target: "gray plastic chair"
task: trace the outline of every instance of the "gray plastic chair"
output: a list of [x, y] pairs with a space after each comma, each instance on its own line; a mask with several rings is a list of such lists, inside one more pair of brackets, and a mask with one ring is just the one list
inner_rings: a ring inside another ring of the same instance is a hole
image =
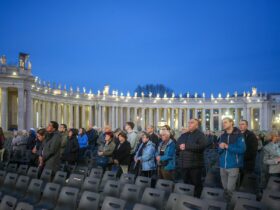
[[13, 193], [11, 194], [12, 196], [17, 198], [18, 199], [23, 198], [28, 188], [30, 179], [29, 177], [24, 175], [20, 175], [18, 179], [17, 180]]
[[105, 196], [104, 202], [103, 202], [101, 210], [123, 210], [125, 207], [126, 202], [124, 200], [108, 196], [106, 198]]
[[47, 183], [44, 189], [43, 194], [38, 204], [35, 205], [35, 209], [52, 209], [54, 208], [57, 201], [60, 189], [60, 185], [55, 183]]
[[28, 203], [20, 202], [17, 204], [17, 206], [15, 210], [32, 210], [35, 208], [33, 206]]
[[44, 169], [42, 172], [41, 177], [40, 175], [40, 179], [44, 181], [45, 182], [51, 182], [52, 174], [52, 170], [50, 169]]
[[263, 195], [261, 200], [261, 204], [262, 203], [267, 207], [269, 208], [267, 209], [279, 209], [280, 207], [280, 193], [275, 191], [269, 190], [264, 190]]
[[133, 210], [156, 210], [156, 208], [149, 206], [141, 204], [135, 204], [135, 207], [134, 205]]
[[102, 195], [105, 197], [107, 196], [118, 197], [119, 197], [120, 189], [120, 182], [118, 181], [112, 180], [108, 180], [105, 185], [103, 191]]
[[146, 188], [143, 194], [141, 202], [143, 204], [154, 207], [158, 209], [163, 209], [163, 205], [165, 196], [165, 191], [160, 189], [148, 188]]
[[180, 194], [172, 193], [171, 193], [167, 201], [166, 205], [165, 210], [172, 210], [174, 206], [175, 206], [177, 201], [180, 196]]
[[7, 166], [6, 171], [12, 173], [17, 173], [17, 164], [15, 163], [9, 163]]
[[79, 189], [71, 187], [64, 186], [66, 187], [63, 187], [59, 195], [59, 197], [55, 208], [53, 209], [56, 210], [75, 210], [77, 205], [77, 201], [78, 197]]
[[136, 185], [141, 187], [142, 190], [144, 190], [147, 186], [148, 188], [151, 187], [151, 178], [142, 176], [137, 176], [135, 183]]
[[3, 194], [11, 194], [13, 191], [17, 181], [18, 175], [19, 174], [13, 173], [8, 173], [5, 177], [2, 187], [0, 190]]
[[61, 186], [65, 185], [65, 183], [67, 176], [67, 172], [61, 171], [57, 171], [54, 178], [53, 177], [53, 182], [61, 185]]
[[208, 210], [227, 210], [227, 203], [222, 201], [212, 200], [204, 199], [208, 205]]
[[183, 183], [176, 183], [174, 187], [174, 191], [172, 192], [179, 194], [194, 196], [194, 185], [187, 184]]
[[234, 210], [246, 210], [250, 209], [259, 210], [265, 210], [267, 209], [265, 205], [263, 203], [256, 201], [251, 200], [239, 199], [234, 208]]
[[214, 200], [223, 201], [224, 199], [224, 190], [219, 188], [216, 188], [204, 187], [202, 191], [201, 198], [202, 199]]
[[269, 179], [266, 189], [280, 192], [280, 177], [275, 177], [271, 176]]
[[117, 173], [112, 171], [106, 171], [103, 176], [101, 182], [100, 187], [101, 191], [103, 189], [105, 185], [108, 180], [116, 180]]
[[173, 210], [178, 210], [193, 209], [208, 210], [208, 205], [206, 201], [204, 200], [199, 199], [191, 196], [185, 195], [180, 195], [176, 203], [176, 204], [173, 208]]
[[84, 175], [80, 174], [70, 174], [68, 181], [67, 183], [67, 180], [65, 185], [68, 186], [76, 188], [81, 189], [82, 185], [84, 181]]
[[86, 177], [86, 178], [83, 183], [82, 186], [81, 190], [82, 192], [85, 191], [95, 192], [99, 192], [100, 179], [92, 177]]
[[123, 173], [120, 178], [120, 180], [119, 180], [122, 186], [123, 186], [128, 183], [129, 184], [134, 184], [135, 180], [135, 174], [133, 174]]
[[28, 176], [33, 179], [37, 179], [38, 177], [39, 169], [36, 167], [31, 167], [28, 169], [27, 176]]
[[39, 202], [41, 195], [42, 188], [43, 184], [43, 181], [38, 179], [32, 179], [29, 185], [26, 193], [24, 197], [21, 201], [29, 203], [33, 205], [34, 204], [38, 202]]
[[103, 175], [103, 169], [99, 168], [92, 168], [90, 173], [89, 177], [97, 178], [101, 179]]
[[256, 195], [254, 194], [242, 192], [235, 191], [234, 193], [233, 191], [233, 193], [230, 204], [231, 206], [235, 206], [236, 202], [240, 199], [253, 200], [255, 201], [256, 199]]
[[28, 165], [22, 164], [21, 164], [17, 170], [17, 173], [21, 175], [27, 175], [28, 167]]
[[97, 192], [84, 191], [82, 194], [81, 198], [79, 203], [78, 210], [97, 210], [99, 207], [100, 198], [100, 194], [96, 193]]
[[126, 201], [126, 209], [131, 209], [134, 205], [136, 203], [140, 202], [142, 193], [141, 187], [134, 184], [125, 184], [120, 194], [120, 198]]
[[0, 209], [3, 210], [14, 210], [16, 206], [17, 200], [16, 198], [8, 195], [5, 195], [2, 199], [0, 206]]
[[156, 184], [155, 188], [158, 189], [164, 190], [165, 191], [165, 195], [167, 198], [170, 194], [171, 193], [172, 193], [174, 185], [174, 182], [170, 180], [160, 179], [158, 179], [156, 183]]

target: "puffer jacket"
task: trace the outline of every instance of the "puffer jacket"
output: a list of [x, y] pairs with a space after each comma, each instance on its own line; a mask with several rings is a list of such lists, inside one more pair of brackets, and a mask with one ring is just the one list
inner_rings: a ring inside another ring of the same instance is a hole
[[158, 152], [157, 150], [156, 156], [160, 156], [160, 163], [167, 162], [164, 167], [164, 170], [170, 171], [175, 169], [176, 153], [176, 146], [173, 140], [171, 138], [167, 143], [167, 145], [163, 155], [160, 155], [160, 151], [162, 146], [164, 142], [161, 142], [158, 147]]
[[155, 158], [156, 149], [155, 151], [155, 145], [152, 141], [148, 141], [146, 145], [144, 147], [142, 154], [142, 156], [139, 156], [139, 152], [143, 145], [143, 142], [140, 146], [137, 152], [136, 153], [135, 157], [136, 159], [141, 161], [142, 167], [142, 171], [147, 171], [154, 170], [156, 169]]
[[246, 150], [246, 146], [244, 138], [242, 134], [239, 129], [235, 128], [234, 128], [233, 132], [229, 135], [226, 131], [221, 135], [219, 144], [224, 143], [228, 144], [228, 149], [221, 149], [219, 146], [219, 157], [220, 167], [223, 168], [229, 169], [230, 168], [242, 168], [243, 166], [244, 158], [244, 154]]
[[[203, 153], [206, 148], [208, 144], [207, 140], [204, 134], [200, 130], [196, 129], [195, 131], [182, 134], [179, 138], [177, 142], [177, 150], [179, 154], [178, 163], [179, 167], [184, 168], [192, 168], [203, 167], [204, 165], [204, 158]], [[179, 148], [181, 144], [185, 144], [185, 150], [180, 150], [180, 148]]]

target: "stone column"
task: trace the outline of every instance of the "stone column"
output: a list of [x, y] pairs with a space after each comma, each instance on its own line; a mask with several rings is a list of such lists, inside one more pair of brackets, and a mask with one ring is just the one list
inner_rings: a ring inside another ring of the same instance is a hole
[[213, 131], [214, 129], [214, 125], [213, 127], [214, 123], [214, 118], [213, 114], [213, 110], [211, 107], [210, 112], [210, 119], [209, 117], [210, 123], [210, 130]]
[[182, 126], [182, 109], [180, 108], [178, 108], [178, 130], [181, 130]]
[[123, 113], [124, 115], [123, 111], [123, 107], [120, 107], [120, 128], [123, 129], [124, 125], [124, 118]]
[[56, 121], [56, 103], [54, 102], [52, 102], [52, 117], [51, 121]]
[[73, 117], [73, 105], [71, 104], [69, 104], [69, 122], [68, 126], [71, 128], [75, 127], [74, 126]]
[[130, 107], [127, 107], [127, 121], [130, 121]]
[[93, 123], [93, 117], [92, 106], [91, 105], [87, 108], [89, 108], [89, 123], [92, 127]]
[[263, 113], [263, 109], [262, 104], [259, 108], [259, 118], [260, 130], [264, 130], [264, 120]]
[[79, 118], [79, 105], [75, 105], [75, 128], [79, 129], [80, 125]]
[[2, 102], [1, 103], [2, 107], [1, 105], [1, 126], [4, 131], [8, 130], [7, 129], [7, 124], [8, 118], [7, 120], [8, 105], [8, 101], [7, 97], [8, 99], [7, 89], [6, 87], [2, 87], [1, 90], [2, 90], [1, 93], [2, 94], [1, 97]]
[[81, 123], [83, 128], [86, 128], [86, 106], [84, 105], [82, 105], [82, 122]]
[[247, 107], [247, 112], [246, 110], [247, 115], [248, 127], [250, 130], [251, 128], [251, 108], [249, 107]]
[[102, 113], [102, 109], [101, 105], [98, 105], [98, 127], [101, 128], [102, 128], [102, 119], [101, 121]]
[[164, 121], [168, 122], [167, 121], [167, 109], [165, 108], [163, 108], [163, 113], [164, 117], [163, 115]]
[[141, 126], [142, 130], [145, 130], [145, 108], [142, 108], [141, 111]]
[[19, 88], [18, 91], [18, 130], [23, 130], [24, 128], [24, 90], [23, 88]]
[[26, 129], [28, 130], [33, 127], [33, 103], [31, 95], [31, 90], [27, 90], [26, 95]]
[[44, 101], [42, 101], [42, 120], [41, 118], [42, 122], [42, 126], [45, 127], [46, 127], [46, 102]]
[[174, 129], [174, 109], [172, 108], [169, 110], [171, 111], [170, 124], [171, 128]]
[[152, 108], [149, 108], [149, 120], [148, 118], [149, 125], [153, 125], [153, 112]]
[[111, 119], [112, 117], [112, 123], [111, 121], [112, 125], [112, 129], [115, 130], [115, 108], [116, 107], [112, 106], [112, 115]]
[[60, 103], [57, 103], [57, 122], [60, 124], [62, 122], [61, 117], [62, 119], [61, 114], [62, 114], [61, 105]]
[[66, 124], [66, 126], [69, 121], [67, 118], [67, 104], [64, 103], [63, 106], [63, 124]]
[[156, 108], [156, 123], [155, 127], [157, 128], [158, 127], [159, 119], [159, 108]]
[[116, 124], [116, 128], [119, 128], [119, 107], [117, 107], [119, 106], [115, 107], [115, 114], [116, 120], [115, 118]]
[[219, 117], [218, 121], [219, 127], [219, 131], [223, 130], [222, 129], [222, 110], [223, 109], [219, 108]]
[[134, 107], [134, 121], [136, 125], [137, 123], [137, 107]]
[[234, 115], [235, 119], [235, 126], [238, 126], [239, 120], [238, 112], [238, 108], [235, 108], [235, 117]]
[[202, 111], [202, 131], [205, 131], [206, 129], [206, 109], [203, 108]]
[[194, 110], [194, 118], [196, 118], [197, 120], [198, 115], [198, 111], [196, 107]]

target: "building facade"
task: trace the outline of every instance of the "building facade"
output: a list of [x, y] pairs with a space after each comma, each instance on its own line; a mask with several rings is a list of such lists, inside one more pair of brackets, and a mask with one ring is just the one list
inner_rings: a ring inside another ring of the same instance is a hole
[[1, 56], [0, 73], [0, 105], [1, 109], [0, 124], [4, 130], [11, 129], [24, 129], [44, 127], [52, 120], [67, 124], [68, 127], [86, 127], [90, 124], [98, 127], [102, 127], [107, 124], [111, 125], [113, 129], [118, 128], [122, 128], [126, 121], [133, 121], [139, 129], [144, 128], [148, 125], [153, 125], [156, 127], [166, 124], [170, 125], [174, 130], [179, 130], [183, 127], [187, 127], [187, 123], [190, 118], [198, 118], [201, 122], [201, 126], [203, 130], [222, 130], [221, 120], [225, 117], [232, 117], [236, 123], [241, 119], [246, 119], [249, 123], [249, 127], [254, 130], [269, 130], [276, 126], [280, 123], [280, 94], [270, 94], [258, 93], [256, 88], [252, 88], [251, 92], [228, 94], [224, 97], [220, 94], [215, 98], [211, 93], [211, 97], [206, 97], [204, 93], [200, 96], [196, 93], [191, 97], [189, 93], [184, 97], [181, 95], [178, 97], [173, 96], [169, 98], [165, 96], [161, 98], [159, 95], [146, 97], [142, 96], [119, 93], [116, 91], [109, 91], [109, 86], [105, 86], [104, 91], [98, 91], [95, 95], [91, 90], [87, 92], [85, 88], [75, 90], [71, 87], [68, 89], [59, 85], [47, 83], [32, 75], [32, 69], [28, 54], [20, 54], [18, 65], [8, 65], [5, 56]]

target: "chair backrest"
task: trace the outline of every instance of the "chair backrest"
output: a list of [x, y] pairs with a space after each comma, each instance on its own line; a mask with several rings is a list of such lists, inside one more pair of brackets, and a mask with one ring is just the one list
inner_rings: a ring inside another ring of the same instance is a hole
[[106, 196], [118, 197], [120, 192], [120, 182], [118, 181], [112, 180], [108, 180], [105, 185], [103, 191], [103, 195]]
[[173, 190], [174, 185], [173, 181], [169, 180], [162, 179], [158, 179], [156, 184], [155, 188], [164, 190], [167, 194], [170, 194]]
[[46, 204], [50, 203], [55, 204], [57, 201], [61, 185], [60, 187], [60, 185], [55, 183], [49, 183], [51, 182], [47, 183], [44, 189], [42, 197], [39, 203], [43, 205]]
[[124, 185], [124, 184], [128, 183], [129, 184], [134, 184], [135, 180], [135, 174], [133, 174], [123, 173], [120, 178], [120, 183]]
[[222, 201], [204, 199], [208, 205], [208, 210], [227, 210], [227, 203]]
[[9, 172], [5, 177], [3, 184], [3, 188], [5, 188], [1, 190], [5, 191], [3, 190], [5, 189], [6, 190], [10, 190], [14, 189], [15, 186], [17, 181], [18, 176], [19, 175], [15, 173], [11, 173]]
[[100, 188], [101, 189], [103, 189], [105, 185], [108, 180], [116, 180], [117, 173], [112, 171], [106, 171], [103, 176], [101, 181]]
[[244, 175], [241, 185], [239, 189], [241, 191], [251, 193], [255, 193], [257, 188], [257, 176], [252, 174], [248, 174]]
[[85, 191], [82, 194], [81, 198], [79, 203], [78, 210], [97, 210], [99, 207], [100, 198], [100, 194], [95, 192]]
[[224, 198], [224, 190], [219, 188], [216, 188], [204, 187], [201, 195], [201, 199], [218, 200], [222, 201]]
[[180, 210], [191, 209], [208, 210], [208, 205], [206, 201], [204, 200], [199, 199], [188, 195], [180, 195], [178, 198], [178, 199], [175, 206], [174, 205], [173, 210]]
[[66, 181], [66, 186], [74, 187], [80, 189], [84, 181], [84, 175], [80, 174], [70, 174], [68, 181], [67, 183]]
[[38, 179], [32, 179], [30, 183], [26, 192], [26, 194], [23, 201], [25, 201], [31, 204], [38, 203], [41, 196], [42, 189], [43, 183], [43, 181]]
[[82, 185], [82, 189], [80, 190], [84, 191], [99, 192], [100, 179], [92, 177], [86, 177], [86, 178], [83, 183]]
[[133, 210], [156, 210], [156, 208], [141, 204], [135, 204], [133, 208]]
[[277, 192], [270, 190], [264, 190], [261, 202], [266, 206], [269, 208], [267, 209], [279, 209], [280, 205], [280, 193], [278, 192]]
[[52, 177], [52, 170], [50, 169], [44, 169], [42, 172], [41, 177], [40, 175], [40, 179], [44, 181], [45, 182], [50, 182]]
[[194, 185], [187, 184], [183, 183], [176, 183], [174, 187], [174, 193], [188, 195], [193, 196], [194, 194]]
[[27, 176], [28, 176], [33, 179], [37, 179], [38, 177], [38, 173], [39, 171], [37, 167], [31, 167], [28, 169]]
[[64, 185], [67, 177], [67, 172], [61, 171], [57, 171], [54, 178], [53, 177], [53, 182], [61, 185], [62, 186]]
[[180, 195], [181, 194], [171, 193], [167, 201], [166, 205], [165, 210], [172, 210], [174, 206], [175, 206], [178, 199]]
[[81, 174], [85, 176], [89, 175], [88, 174], [88, 167], [86, 166], [76, 166], [78, 167], [74, 167], [76, 168], [71, 172], [77, 174]]
[[16, 206], [17, 200], [17, 199], [11, 196], [7, 195], [5, 195], [2, 199], [0, 206], [0, 209], [3, 210], [14, 210]]
[[28, 170], [28, 165], [23, 164], [19, 165], [19, 168], [17, 169], [17, 173], [21, 175], [26, 175]]
[[1, 187], [5, 179], [6, 173], [6, 171], [2, 170], [0, 170], [0, 187]]
[[92, 177], [101, 179], [103, 175], [103, 169], [101, 168], [92, 168], [90, 173], [89, 177]]
[[248, 210], [252, 209], [257, 210], [265, 210], [267, 209], [265, 205], [263, 203], [256, 201], [243, 199], [239, 199], [234, 208], [234, 210]]
[[7, 172], [16, 173], [17, 171], [17, 164], [15, 163], [9, 163], [7, 166], [6, 170]]
[[15, 193], [21, 197], [21, 196], [25, 196], [24, 195], [27, 190], [29, 184], [30, 178], [28, 176], [20, 175], [18, 179], [17, 180], [15, 187]]
[[125, 207], [126, 202], [124, 200], [108, 196], [106, 196], [102, 205], [102, 206], [101, 210], [123, 210]]
[[14, 210], [32, 210], [35, 208], [33, 206], [27, 203], [21, 202], [20, 201], [17, 205], [16, 209]]
[[235, 206], [236, 202], [240, 199], [252, 200], [256, 200], [256, 195], [254, 194], [242, 192], [235, 191], [235, 193], [234, 191], [231, 199], [231, 206]]
[[160, 189], [149, 188], [145, 188], [142, 198], [141, 203], [150, 206], [154, 207], [158, 209], [163, 209], [163, 205], [165, 196], [165, 191], [164, 191]]
[[151, 187], [151, 178], [147, 177], [139, 176], [137, 176], [135, 183], [136, 185], [142, 187], [140, 188], [145, 189], [147, 187]]
[[141, 187], [134, 184], [125, 184], [120, 194], [120, 198], [127, 201], [128, 202], [135, 203], [139, 201], [140, 201], [142, 190], [141, 192]]
[[65, 186], [66, 187], [63, 187], [59, 195], [59, 196], [55, 209], [75, 210], [77, 205], [77, 201], [79, 190], [78, 188], [69, 187]]
[[266, 189], [271, 190], [277, 191], [280, 192], [280, 177], [277, 177], [271, 176], [269, 179]]

